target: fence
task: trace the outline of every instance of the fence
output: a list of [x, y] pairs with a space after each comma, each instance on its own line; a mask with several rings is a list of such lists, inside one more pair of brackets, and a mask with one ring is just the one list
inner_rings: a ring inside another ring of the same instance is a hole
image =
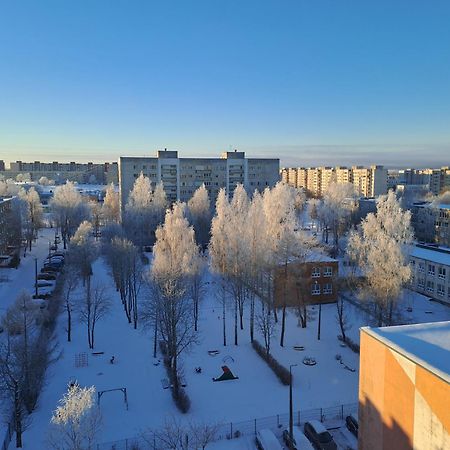
[[[240, 422], [233, 422], [221, 424], [218, 428], [214, 440], [218, 440], [238, 438], [242, 436], [255, 435], [257, 431], [268, 428], [273, 430], [277, 434], [289, 426], [289, 415], [288, 413]], [[334, 407], [313, 409], [293, 412], [294, 425], [299, 426], [310, 420], [318, 420], [326, 423], [328, 427], [337, 427], [341, 425], [346, 416], [356, 412], [359, 404], [353, 403]], [[138, 437], [97, 444], [97, 450], [155, 450], [160, 448], [157, 437], [153, 434], [148, 434], [144, 437]]]

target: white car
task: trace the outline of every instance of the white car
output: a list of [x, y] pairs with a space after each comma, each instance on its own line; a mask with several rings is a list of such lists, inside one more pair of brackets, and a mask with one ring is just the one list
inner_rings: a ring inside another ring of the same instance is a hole
[[293, 426], [293, 441], [290, 437], [289, 431], [287, 429], [283, 431], [283, 438], [289, 450], [315, 450], [311, 443], [298, 426]]
[[278, 440], [272, 431], [268, 429], [264, 429], [257, 432], [256, 437], [256, 444], [259, 450], [282, 450], [282, 447]]

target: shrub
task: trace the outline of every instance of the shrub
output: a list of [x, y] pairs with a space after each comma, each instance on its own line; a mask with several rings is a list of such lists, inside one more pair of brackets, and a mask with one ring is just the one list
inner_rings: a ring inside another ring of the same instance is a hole
[[[346, 335], [345, 344], [355, 353], [360, 354], [360, 346], [350, 338], [347, 336]], [[343, 339], [342, 335], [338, 335], [338, 340], [344, 342]]]
[[178, 394], [173, 388], [172, 391], [172, 396], [178, 409], [183, 413], [187, 413], [189, 411], [191, 404], [190, 398], [189, 397], [184, 389], [180, 387], [178, 390]]
[[270, 353], [268, 354], [265, 348], [257, 341], [253, 339], [252, 345], [254, 349], [258, 354], [268, 365], [279, 379], [283, 385], [290, 385], [290, 375], [289, 370], [278, 362]]

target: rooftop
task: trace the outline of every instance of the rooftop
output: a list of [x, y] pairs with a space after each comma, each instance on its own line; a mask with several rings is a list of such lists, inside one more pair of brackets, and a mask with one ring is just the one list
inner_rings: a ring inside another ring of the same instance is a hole
[[445, 265], [450, 265], [450, 248], [441, 246], [434, 246], [418, 244], [419, 245], [414, 246], [409, 256], [440, 264]]
[[438, 322], [377, 328], [363, 327], [360, 331], [365, 332], [415, 363], [421, 366], [440, 377], [448, 383], [450, 383], [450, 321]]

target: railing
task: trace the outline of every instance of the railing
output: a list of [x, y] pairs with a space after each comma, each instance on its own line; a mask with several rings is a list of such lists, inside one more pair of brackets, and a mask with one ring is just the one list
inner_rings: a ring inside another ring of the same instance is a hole
[[[219, 425], [214, 440], [232, 439], [244, 436], [255, 435], [257, 431], [268, 428], [274, 430], [277, 434], [289, 426], [289, 414], [286, 413], [262, 418], [257, 418], [245, 421], [224, 423]], [[322, 422], [326, 422], [329, 427], [338, 426], [345, 420], [345, 417], [356, 412], [358, 407], [358, 403], [354, 403], [326, 408], [320, 408], [294, 412], [293, 417], [294, 421], [294, 425], [299, 426], [310, 420], [318, 420]], [[147, 433], [145, 437], [137, 437], [97, 444], [97, 450], [153, 450], [161, 448], [156, 435]]]

